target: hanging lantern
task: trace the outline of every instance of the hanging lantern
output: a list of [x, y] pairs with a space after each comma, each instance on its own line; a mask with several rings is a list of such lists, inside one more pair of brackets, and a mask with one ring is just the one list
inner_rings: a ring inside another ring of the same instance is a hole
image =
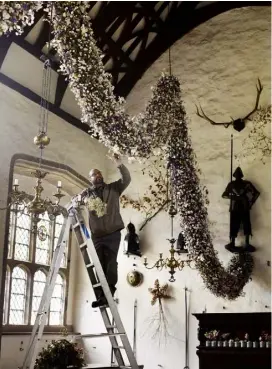
[[184, 237], [182, 233], [183, 232], [180, 232], [177, 240], [176, 246], [176, 250], [179, 254], [182, 253], [188, 253], [188, 249], [186, 245]]
[[127, 233], [124, 239], [124, 254], [131, 255], [139, 256], [141, 257], [140, 245], [140, 241], [138, 235], [136, 234], [135, 225], [130, 222], [127, 226]]

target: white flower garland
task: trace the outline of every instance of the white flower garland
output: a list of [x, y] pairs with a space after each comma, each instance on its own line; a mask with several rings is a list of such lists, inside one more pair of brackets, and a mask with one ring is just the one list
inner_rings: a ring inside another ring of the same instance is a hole
[[99, 217], [99, 218], [103, 216], [107, 213], [107, 204], [102, 201], [99, 197], [94, 197], [96, 198], [89, 197], [86, 201], [86, 205], [88, 210], [90, 211], [94, 211], [97, 217]]
[[0, 37], [4, 34], [8, 34], [14, 31], [16, 35], [22, 34], [25, 26], [29, 26], [33, 24], [35, 12], [42, 7], [42, 3], [38, 1], [24, 1], [20, 2], [4, 1], [0, 1]]
[[[53, 18], [54, 38], [52, 44], [57, 50], [61, 60], [61, 71], [69, 76], [70, 87], [74, 93], [83, 113], [83, 121], [88, 123], [99, 137], [100, 141], [117, 153], [146, 158], [152, 153], [158, 150], [165, 153], [165, 158], [171, 167], [172, 179], [172, 184], [176, 192], [180, 214], [182, 218], [185, 240], [190, 252], [195, 258], [197, 267], [208, 289], [217, 296], [231, 299], [235, 299], [242, 294], [243, 287], [249, 280], [253, 266], [252, 256], [248, 254], [243, 254], [233, 257], [226, 271], [218, 260], [217, 254], [213, 247], [208, 224], [207, 214], [197, 172], [197, 164], [188, 134], [186, 116], [181, 100], [180, 82], [173, 76], [162, 76], [159, 80], [144, 114], [131, 118], [125, 112], [123, 99], [114, 96], [109, 74], [105, 72], [102, 62], [102, 55], [95, 42], [88, 12], [88, 2], [54, 2], [54, 14]], [[52, 5], [47, 3], [48, 7]]]
[[[115, 152], [129, 156], [146, 157], [158, 148], [166, 147], [172, 130], [171, 117], [176, 105], [174, 89], [175, 82], [174, 78], [164, 76], [159, 80], [150, 102], [147, 107], [145, 113], [131, 118], [125, 111], [123, 98], [115, 98], [113, 91], [113, 87], [111, 83], [111, 75], [105, 72], [102, 60], [103, 56], [96, 44], [91, 26], [91, 20], [88, 14], [88, 3], [76, 2], [62, 2], [54, 2], [55, 13], [53, 18], [54, 34], [52, 45], [56, 48], [61, 59], [61, 71], [69, 76], [69, 85], [75, 96], [82, 112], [82, 121], [90, 125], [94, 133], [99, 135], [99, 140]], [[168, 90], [168, 96], [163, 95], [164, 90]]]

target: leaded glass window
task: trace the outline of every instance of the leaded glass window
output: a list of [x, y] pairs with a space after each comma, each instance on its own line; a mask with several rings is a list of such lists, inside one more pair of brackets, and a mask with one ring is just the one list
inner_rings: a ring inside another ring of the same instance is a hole
[[8, 306], [9, 296], [10, 278], [10, 270], [9, 266], [7, 266], [6, 275], [6, 279], [4, 295], [4, 299], [3, 314], [3, 324], [7, 324], [8, 316]]
[[18, 260], [27, 261], [29, 260], [30, 256], [30, 243], [31, 217], [28, 215], [26, 210], [22, 211], [24, 212], [18, 212], [14, 213], [12, 212], [15, 216], [15, 229], [14, 236], [15, 240], [14, 247], [14, 259]]
[[46, 282], [46, 275], [43, 271], [39, 270], [35, 273], [34, 278], [33, 286], [32, 303], [31, 322], [32, 326], [34, 324], [37, 312], [39, 308], [39, 306]]
[[[9, 249], [7, 263], [7, 267], [10, 272], [6, 277], [5, 294], [3, 317], [3, 325], [33, 325], [35, 320], [45, 285], [50, 266], [62, 227], [64, 220], [62, 215], [57, 216], [55, 220], [50, 220], [47, 214], [42, 215], [38, 224], [38, 232], [34, 231], [32, 218], [25, 209], [12, 209], [10, 215], [8, 245]], [[63, 325], [65, 322], [65, 303], [67, 299], [65, 295], [67, 288], [69, 272], [68, 265], [68, 249], [69, 243], [67, 242], [64, 256], [51, 301], [47, 324], [50, 325]]]
[[[64, 220], [62, 215], [60, 215], [56, 217], [54, 232], [54, 242], [53, 246], [54, 250], [56, 249], [61, 231]], [[65, 268], [67, 265], [67, 257], [68, 249], [67, 244], [66, 246], [63, 259], [62, 260], [61, 266]]]
[[13, 324], [20, 325], [26, 324], [26, 306], [27, 286], [27, 282], [28, 278], [27, 273], [23, 268], [18, 266], [14, 268], [11, 277], [11, 288], [10, 299], [9, 320], [9, 324]]
[[50, 251], [51, 237], [52, 229], [53, 225], [48, 216], [46, 212], [39, 218], [41, 219], [38, 224], [38, 228], [39, 232], [36, 236], [36, 246], [35, 261], [36, 263], [48, 265], [50, 261]]
[[56, 281], [56, 282], [53, 293], [50, 306], [49, 319], [49, 325], [60, 325], [63, 320], [64, 308], [65, 289], [64, 278], [60, 275], [58, 275]]

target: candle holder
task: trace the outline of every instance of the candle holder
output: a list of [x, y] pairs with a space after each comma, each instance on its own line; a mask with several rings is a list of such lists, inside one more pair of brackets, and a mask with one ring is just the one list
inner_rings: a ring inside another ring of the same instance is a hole
[[173, 236], [173, 222], [174, 216], [178, 213], [173, 203], [171, 203], [169, 210], [169, 214], [171, 218], [171, 238], [167, 239], [170, 244], [170, 257], [163, 259], [163, 253], [159, 253], [159, 258], [152, 266], [148, 266], [147, 256], [144, 259], [144, 266], [148, 269], [152, 269], [157, 268], [160, 272], [161, 270], [169, 268], [170, 277], [169, 281], [173, 283], [176, 279], [174, 277], [176, 270], [183, 270], [184, 267], [187, 266], [191, 267], [191, 263], [193, 262], [193, 259], [190, 259], [190, 255], [186, 253], [187, 259], [179, 259], [175, 257], [176, 254], [180, 255], [179, 251], [175, 249], [174, 245], [176, 240]]

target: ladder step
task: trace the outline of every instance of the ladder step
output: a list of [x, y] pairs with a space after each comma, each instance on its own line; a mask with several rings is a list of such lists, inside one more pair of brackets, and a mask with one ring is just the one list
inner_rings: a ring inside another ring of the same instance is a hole
[[114, 325], [108, 325], [110, 326], [106, 326], [107, 331], [109, 329], [116, 329], [118, 328]]
[[94, 266], [94, 264], [92, 263], [88, 263], [90, 264], [86, 264], [86, 268], [88, 269], [89, 268], [93, 268]]
[[112, 346], [114, 350], [115, 349], [125, 349], [125, 347], [123, 346]]
[[93, 287], [94, 288], [96, 288], [101, 287], [101, 283], [96, 283], [98, 284], [94, 284]]
[[84, 334], [76, 336], [76, 338], [94, 338], [107, 337], [118, 336], [125, 335], [125, 333], [95, 333], [93, 334]]
[[80, 227], [80, 223], [79, 222], [77, 223], [72, 226], [73, 228], [74, 229], [78, 227], [79, 225]]
[[81, 249], [87, 246], [87, 242], [85, 242], [81, 244], [80, 247]]

